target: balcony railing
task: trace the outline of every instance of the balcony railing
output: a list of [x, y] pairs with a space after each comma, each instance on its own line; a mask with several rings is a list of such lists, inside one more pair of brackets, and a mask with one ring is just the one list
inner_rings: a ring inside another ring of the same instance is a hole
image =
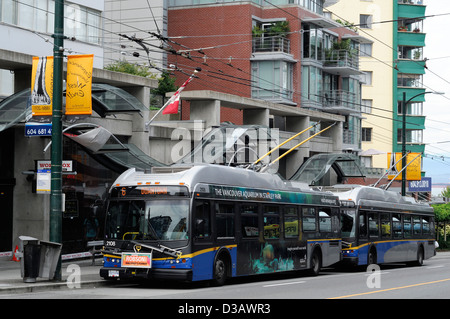
[[358, 112], [360, 112], [360, 103], [358, 103], [356, 94], [348, 91], [338, 90], [328, 91], [324, 92], [323, 97], [323, 102], [324, 110], [332, 111], [334, 110], [340, 113], [348, 114]]
[[253, 38], [252, 53], [263, 52], [281, 52], [289, 54], [290, 52], [290, 40], [284, 37], [279, 36], [269, 37]]
[[336, 67], [347, 67], [359, 70], [359, 56], [347, 50], [331, 50], [333, 51], [329, 51], [326, 55], [325, 66]]

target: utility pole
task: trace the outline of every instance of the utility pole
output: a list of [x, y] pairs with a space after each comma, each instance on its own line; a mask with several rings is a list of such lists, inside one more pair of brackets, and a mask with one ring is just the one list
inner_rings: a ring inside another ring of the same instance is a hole
[[[406, 96], [406, 92], [403, 92], [402, 111], [402, 169], [406, 167], [406, 117], [407, 107]], [[406, 171], [405, 169], [402, 173], [401, 186], [401, 195], [404, 196], [406, 195]]]
[[[64, 0], [55, 0], [54, 38], [54, 59], [53, 82], [52, 121], [52, 139], [51, 162], [51, 183], [50, 206], [50, 241], [58, 243], [62, 243], [62, 113], [63, 91], [63, 62], [64, 40]], [[54, 278], [54, 280], [61, 281], [62, 277], [61, 272], [61, 258], [60, 256]]]

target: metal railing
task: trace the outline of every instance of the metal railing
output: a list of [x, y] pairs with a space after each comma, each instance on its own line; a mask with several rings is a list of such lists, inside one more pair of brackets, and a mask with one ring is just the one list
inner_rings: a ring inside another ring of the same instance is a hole
[[252, 44], [252, 53], [263, 52], [277, 52], [290, 53], [290, 40], [284, 37], [278, 36], [271, 37], [266, 37], [254, 38]]
[[359, 58], [358, 54], [355, 54], [347, 50], [332, 50], [327, 53], [326, 56], [325, 62], [325, 66], [334, 67], [344, 67], [359, 70]]

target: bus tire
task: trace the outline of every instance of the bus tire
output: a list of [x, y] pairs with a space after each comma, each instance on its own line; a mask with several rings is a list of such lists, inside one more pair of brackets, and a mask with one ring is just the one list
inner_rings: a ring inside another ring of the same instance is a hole
[[213, 267], [213, 278], [212, 282], [214, 286], [220, 286], [224, 285], [227, 279], [228, 273], [228, 265], [229, 263], [227, 261], [228, 259], [225, 253], [220, 253], [216, 256]]
[[371, 265], [372, 264], [377, 264], [377, 256], [376, 249], [373, 245], [369, 250], [367, 258], [367, 266]]
[[417, 259], [411, 263], [411, 265], [416, 266], [422, 266], [424, 261], [424, 253], [423, 246], [420, 245], [418, 248], [417, 255]]
[[315, 276], [319, 275], [321, 267], [322, 261], [320, 249], [314, 249], [313, 253], [310, 260], [310, 267], [311, 265], [310, 272], [309, 270], [310, 275]]

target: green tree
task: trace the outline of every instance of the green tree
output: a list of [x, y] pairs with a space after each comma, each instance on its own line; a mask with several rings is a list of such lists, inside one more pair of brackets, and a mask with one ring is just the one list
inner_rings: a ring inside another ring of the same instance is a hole
[[450, 198], [450, 186], [447, 186], [446, 188], [441, 191], [441, 195], [446, 198]]
[[450, 203], [446, 203], [448, 204], [440, 204], [432, 205], [432, 206], [434, 209], [436, 221], [439, 222], [450, 221]]
[[178, 88], [175, 84], [176, 78], [169, 75], [171, 74], [167, 72], [163, 72], [160, 78], [158, 78], [158, 87], [154, 89], [151, 90], [152, 97], [151, 100], [151, 105], [153, 106], [157, 106], [161, 107], [164, 103], [163, 103], [166, 93], [171, 92], [175, 92]]
[[119, 61], [112, 63], [104, 67], [104, 69], [112, 71], [125, 73], [139, 76], [144, 77], [154, 78], [157, 76], [156, 75], [150, 72], [148, 67], [136, 64], [131, 63], [126, 61]]

